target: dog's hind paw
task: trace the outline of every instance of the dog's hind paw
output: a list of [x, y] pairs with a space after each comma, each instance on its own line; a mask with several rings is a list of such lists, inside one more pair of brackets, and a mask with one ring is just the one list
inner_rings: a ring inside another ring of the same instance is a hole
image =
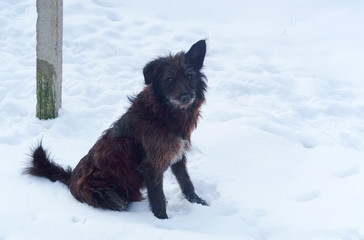
[[130, 202], [124, 201], [113, 191], [111, 190], [105, 190], [103, 191], [98, 192], [93, 196], [96, 197], [98, 207], [100, 207], [113, 210], [116, 211], [126, 211], [128, 207], [129, 203]]

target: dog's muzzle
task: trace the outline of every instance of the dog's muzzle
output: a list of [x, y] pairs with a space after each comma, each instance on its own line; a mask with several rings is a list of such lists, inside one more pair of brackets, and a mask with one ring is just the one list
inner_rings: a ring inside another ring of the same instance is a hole
[[176, 99], [172, 97], [168, 100], [172, 103], [171, 104], [178, 108], [182, 109], [186, 109], [194, 102], [195, 98], [195, 96], [192, 96], [188, 94], [183, 94]]

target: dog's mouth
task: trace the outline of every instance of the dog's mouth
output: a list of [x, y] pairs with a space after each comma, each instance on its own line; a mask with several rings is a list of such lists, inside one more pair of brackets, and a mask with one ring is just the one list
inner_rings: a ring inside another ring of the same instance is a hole
[[193, 97], [185, 95], [177, 99], [170, 97], [169, 101], [174, 107], [185, 110], [186, 109], [187, 109], [191, 106], [195, 99], [195, 97]]

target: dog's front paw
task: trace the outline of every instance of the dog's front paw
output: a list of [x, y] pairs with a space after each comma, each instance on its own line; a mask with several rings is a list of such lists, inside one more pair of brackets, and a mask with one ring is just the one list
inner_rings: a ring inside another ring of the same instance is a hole
[[154, 216], [158, 218], [159, 219], [168, 219], [168, 217], [166, 213], [164, 212], [153, 212]]
[[191, 196], [186, 197], [189, 202], [194, 203], [200, 204], [206, 206], [208, 206], [207, 202], [199, 197], [197, 194], [194, 194]]
[[207, 202], [204, 200], [198, 197], [194, 203], [200, 204], [204, 206], [208, 206]]

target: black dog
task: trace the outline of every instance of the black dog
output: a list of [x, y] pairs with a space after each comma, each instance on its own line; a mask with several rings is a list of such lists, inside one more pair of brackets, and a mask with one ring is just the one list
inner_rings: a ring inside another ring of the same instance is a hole
[[176, 54], [158, 58], [146, 65], [143, 70], [146, 86], [137, 96], [131, 99], [131, 105], [127, 112], [108, 129], [101, 136], [85, 157], [83, 157], [73, 171], [70, 167], [64, 169], [52, 161], [40, 144], [32, 153], [32, 166], [26, 169], [26, 173], [47, 178], [53, 181], [59, 181], [67, 185], [75, 198], [92, 206], [121, 211], [126, 209], [129, 202], [142, 200], [140, 189], [146, 185], [151, 210], [157, 218], [166, 219], [166, 202], [163, 190], [163, 174], [170, 165], [187, 200], [193, 203], [208, 205], [196, 193], [187, 171], [185, 153], [189, 150], [191, 133], [196, 128], [198, 119], [200, 114], [199, 110], [205, 99], [204, 94], [206, 90], [206, 78], [201, 71], [206, 52], [206, 42], [202, 39], [192, 46], [188, 53], [180, 52]]

